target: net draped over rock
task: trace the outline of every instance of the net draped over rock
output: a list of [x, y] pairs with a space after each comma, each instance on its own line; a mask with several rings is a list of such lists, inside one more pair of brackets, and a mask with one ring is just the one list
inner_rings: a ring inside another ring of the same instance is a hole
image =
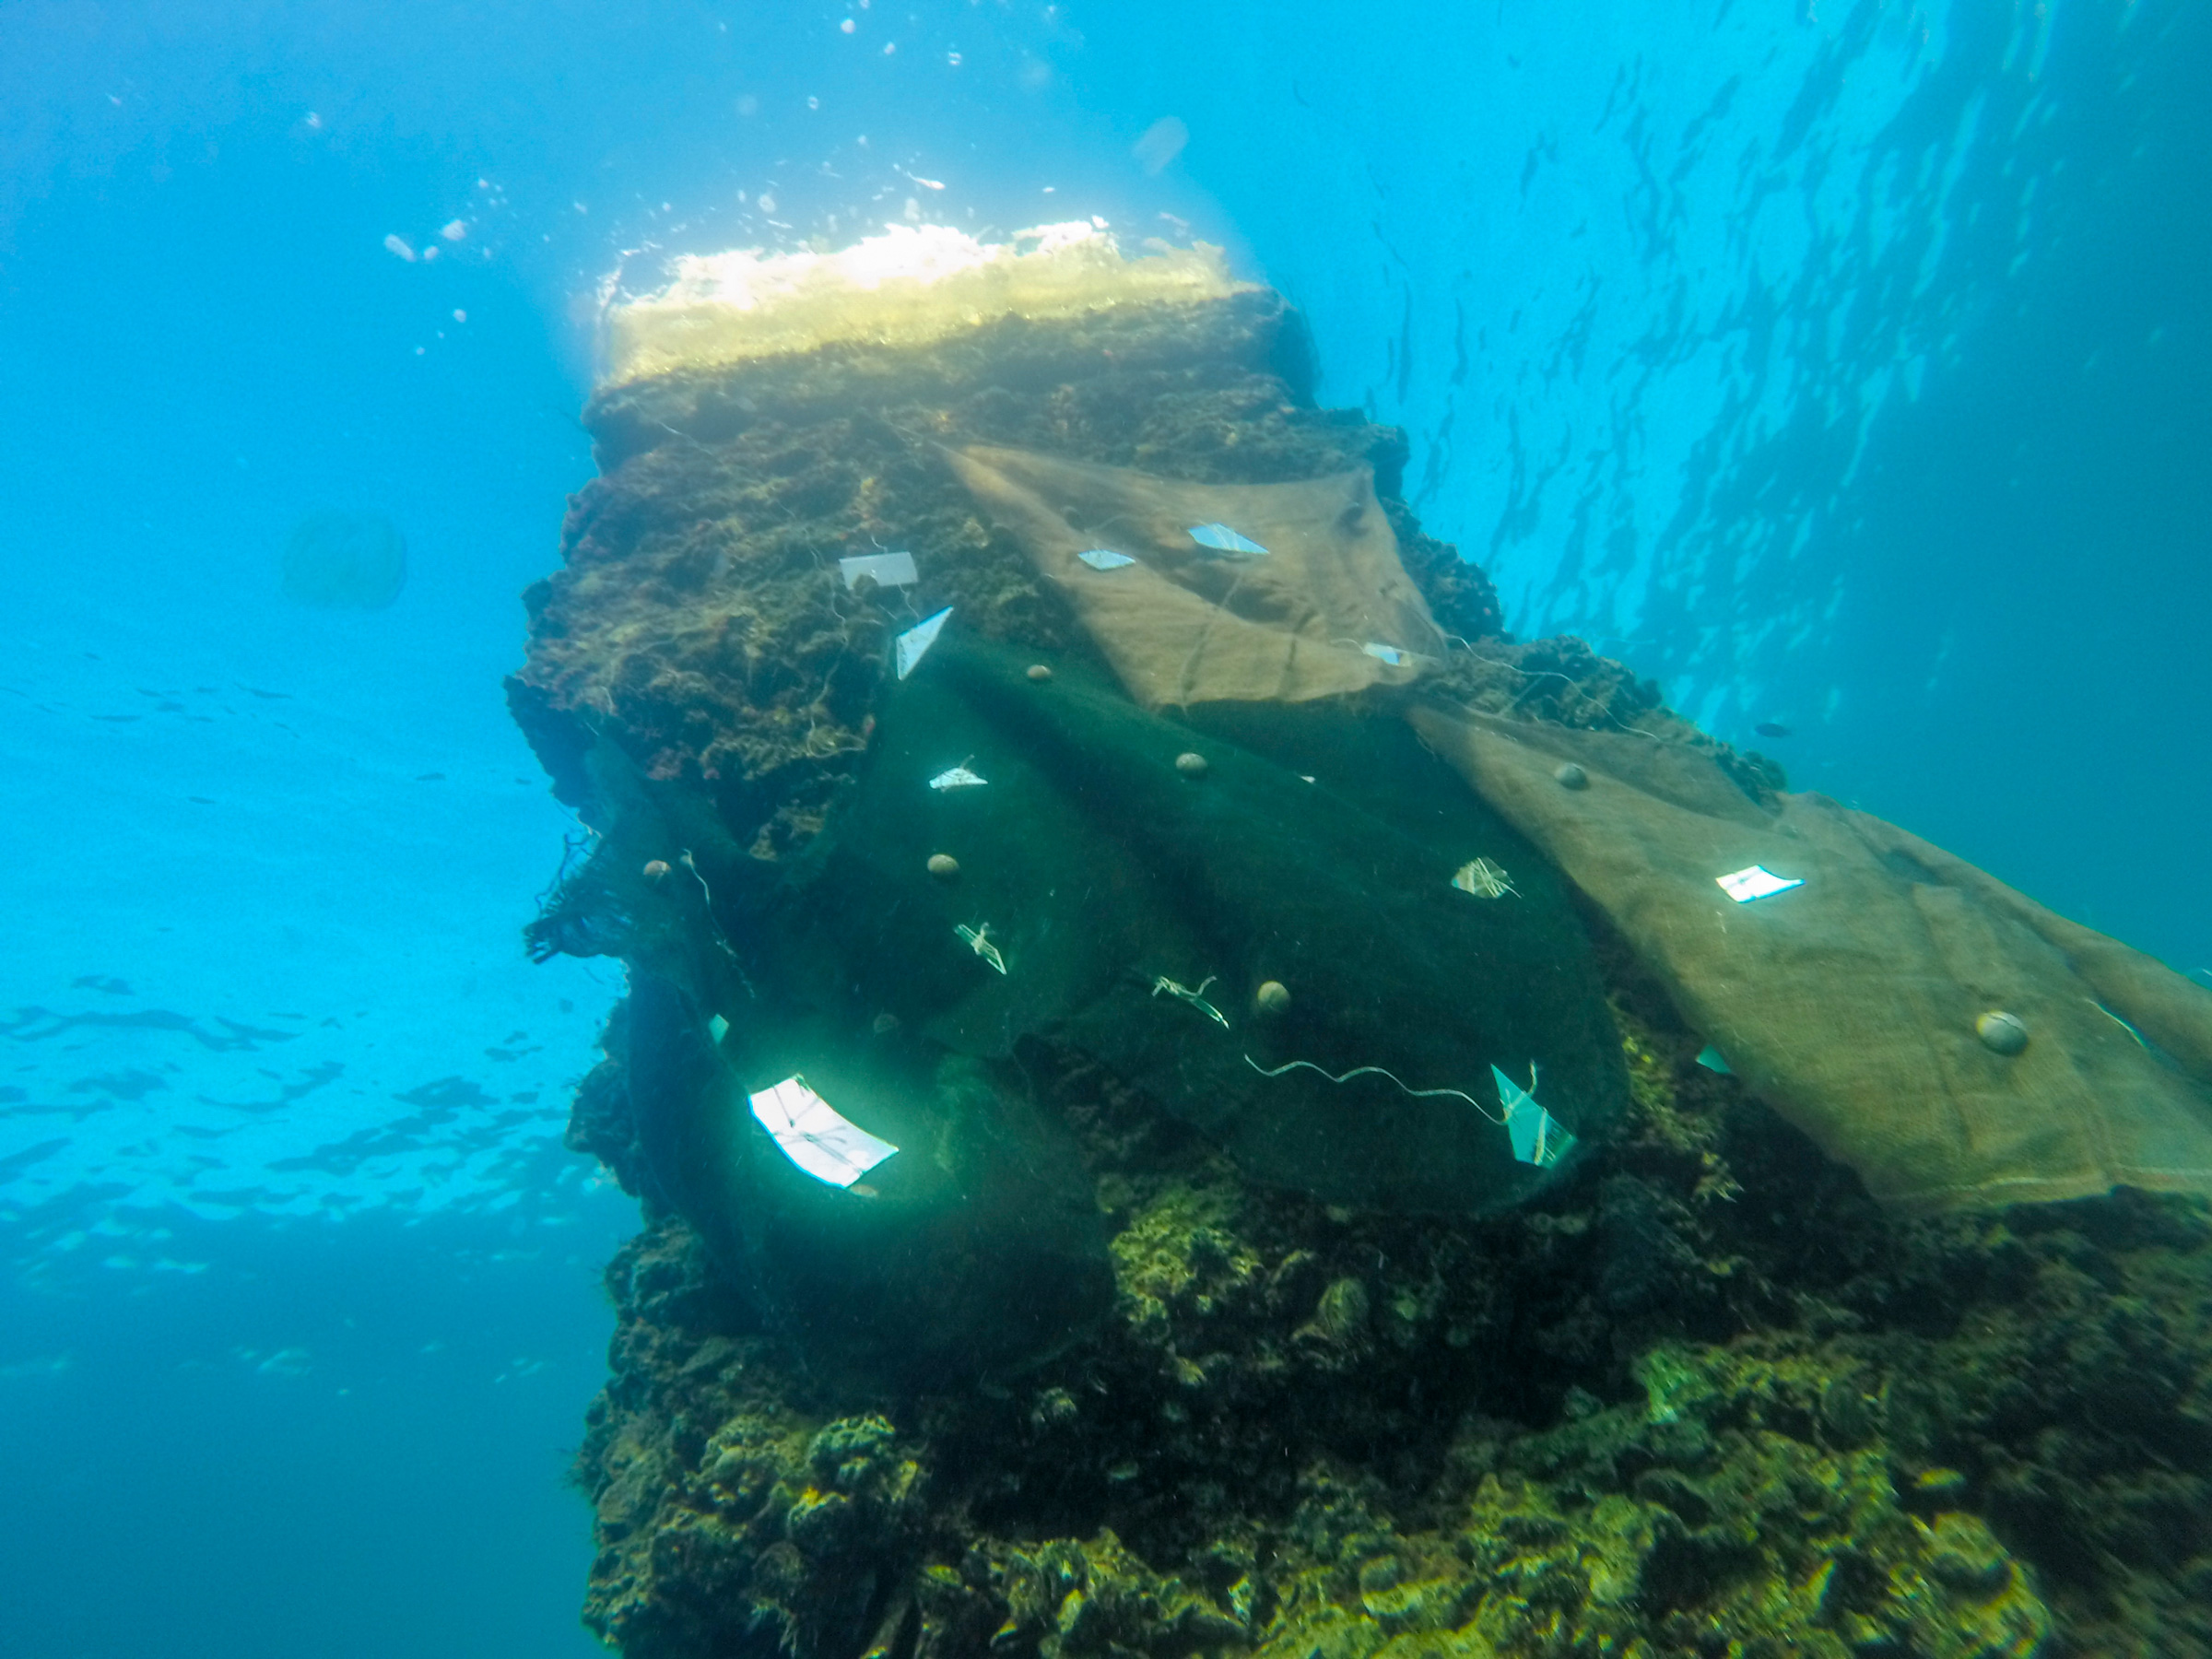
[[[949, 453], [950, 464], [979, 501], [1016, 536], [1042, 576], [1059, 585], [1132, 696], [1149, 709], [1229, 699], [1299, 701], [1412, 682], [1418, 670], [1397, 658], [1441, 653], [1443, 637], [1399, 559], [1398, 544], [1365, 470], [1277, 485], [1201, 485], [1010, 449], [973, 447]], [[1194, 526], [1226, 525], [1265, 551], [1226, 556], [1193, 538]], [[1100, 571], [1080, 556], [1100, 548], [1134, 558], [1134, 564]]]
[[[1218, 1142], [1253, 1176], [1370, 1208], [1466, 1212], [1525, 1196], [1551, 1172], [1515, 1159], [1491, 1066], [1524, 1083], [1540, 1067], [1542, 1104], [1577, 1135], [1595, 1134], [1626, 1104], [1625, 1078], [1586, 940], [1561, 888], [1527, 844], [1417, 745], [1400, 721], [1306, 706], [1203, 731], [1149, 715], [1075, 661], [1032, 681], [1020, 656], [950, 634], [889, 698], [861, 785], [745, 931], [763, 941], [760, 1004], [735, 1017], [730, 1043], [741, 1052], [756, 1030], [819, 1018], [825, 1046], [865, 1047], [885, 1016], [926, 1042], [974, 1057], [1007, 1057], [1036, 1037], [1090, 1057]], [[1517, 892], [1488, 900], [1453, 888], [1453, 872], [1478, 856], [1513, 873]], [[1273, 1018], [1254, 1006], [1259, 986], [1288, 985], [1292, 1006]], [[934, 791], [928, 782], [958, 764], [988, 782]], [[757, 1069], [761, 1079], [805, 1060], [778, 1044]], [[957, 858], [958, 881], [933, 879], [925, 865], [938, 852]], [[1195, 781], [1175, 762], [1194, 753], [1207, 763]]]
[[[1421, 708], [1411, 716], [1420, 735], [1602, 908], [1734, 1071], [1888, 1204], [1924, 1209], [2082, 1197], [2122, 1183], [2155, 1189], [2212, 1192], [2212, 996], [2141, 955], [2055, 916], [1973, 867], [1878, 819], [1811, 794], [1781, 796], [1779, 812], [1762, 810], [1705, 758], [1632, 734], [1583, 732]], [[1715, 878], [1756, 865], [1805, 885], [1746, 904], [1731, 900]], [[1976, 1035], [1979, 1017], [1998, 1009], [2018, 1017], [2030, 1037], [2018, 1054], [1994, 1053]], [[1586, 787], [1562, 788], [1554, 772], [1564, 760], [1585, 769]]]

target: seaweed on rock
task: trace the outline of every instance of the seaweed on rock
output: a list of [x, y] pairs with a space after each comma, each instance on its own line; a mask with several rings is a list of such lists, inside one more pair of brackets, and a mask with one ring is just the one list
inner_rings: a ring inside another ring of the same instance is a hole
[[[1030, 1030], [962, 1076], [1043, 1125], [1088, 1190], [1103, 1241], [1097, 1315], [1053, 1344], [1018, 1343], [954, 1384], [834, 1349], [731, 1264], [652, 1165], [652, 1092], [682, 1086], [636, 1068], [628, 1012], [578, 1095], [571, 1135], [643, 1198], [647, 1225], [606, 1272], [619, 1325], [575, 1472], [597, 1514], [586, 1620], [632, 1659], [956, 1659], [1255, 1653], [1269, 1659], [1489, 1659], [1490, 1655], [2212, 1654], [2212, 1236], [2199, 1200], [2134, 1194], [1963, 1217], [1900, 1221], [1733, 1078], [1698, 1065], [1701, 1043], [1598, 914], [1581, 911], [1628, 1100], [1618, 1124], [1513, 1209], [1394, 1215], [1256, 1179], [1205, 1132], [1064, 1031]], [[974, 634], [1068, 663], [1088, 657], [1079, 629], [1004, 532], [981, 518], [935, 446], [1013, 443], [1201, 482], [1277, 482], [1366, 464], [1438, 623], [1462, 641], [1441, 669], [1467, 705], [1606, 729], [1664, 729], [1709, 747], [1749, 796], [1782, 786], [1771, 766], [1693, 737], [1648, 685], [1572, 641], [1507, 642], [1480, 572], [1421, 535], [1396, 493], [1403, 442], [1355, 417], [1319, 411], [1277, 371], [1298, 359], [1296, 324], [1270, 295], [1038, 324], [1004, 320], [934, 350], [837, 349], [737, 371], [677, 373], [605, 394], [590, 414], [606, 472], [571, 507], [565, 572], [532, 592], [532, 660], [511, 689], [518, 717], [599, 841], [550, 902], [537, 936], [558, 949], [605, 944], [704, 1006], [754, 1006], [751, 926], [861, 779], [904, 594], [831, 579], [839, 553], [900, 546]]]

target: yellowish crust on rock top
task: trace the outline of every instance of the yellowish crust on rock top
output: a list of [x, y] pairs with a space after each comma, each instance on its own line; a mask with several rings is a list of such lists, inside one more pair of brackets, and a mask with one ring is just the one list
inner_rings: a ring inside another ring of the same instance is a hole
[[670, 285], [648, 296], [609, 303], [603, 312], [601, 385], [618, 385], [685, 369], [724, 365], [810, 350], [832, 343], [923, 346], [1001, 317], [1061, 318], [1125, 304], [1197, 303], [1247, 289], [1230, 276], [1221, 249], [1202, 243], [1184, 249], [1154, 241], [1148, 253], [1126, 259], [1113, 236], [1093, 222], [1072, 222], [1018, 232], [1006, 243], [982, 243], [950, 227], [897, 225], [835, 253], [738, 252], [680, 257]]

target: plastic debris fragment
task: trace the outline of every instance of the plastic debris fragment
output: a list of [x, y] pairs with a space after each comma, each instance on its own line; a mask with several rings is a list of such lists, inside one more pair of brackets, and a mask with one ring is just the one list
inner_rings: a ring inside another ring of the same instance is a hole
[[928, 787], [934, 791], [945, 791], [986, 785], [988, 780], [974, 772], [964, 762], [930, 778]]
[[1361, 646], [1364, 653], [1393, 666], [1403, 665], [1406, 658], [1406, 653], [1396, 647], [1374, 641], [1368, 641]]
[[1521, 896], [1503, 868], [1487, 858], [1477, 858], [1460, 867], [1453, 877], [1451, 885], [1457, 889], [1481, 898], [1495, 899], [1506, 896]]
[[880, 586], [900, 588], [918, 582], [918, 572], [911, 551], [892, 552], [841, 558], [838, 562], [844, 587], [853, 590], [863, 576], [871, 578]]
[[1266, 555], [1269, 550], [1219, 522], [1188, 527], [1188, 533], [1200, 546], [1226, 554], [1247, 557]]
[[1248, 1054], [1244, 1056], [1248, 1065], [1264, 1077], [1278, 1077], [1293, 1070], [1311, 1070], [1333, 1084], [1341, 1086], [1356, 1077], [1371, 1076], [1382, 1077], [1408, 1096], [1416, 1098], [1453, 1098], [1464, 1100], [1488, 1119], [1502, 1125], [1508, 1121], [1507, 1116], [1464, 1091], [1448, 1088], [1414, 1088], [1385, 1068], [1370, 1065], [1358, 1066], [1340, 1074], [1333, 1074], [1312, 1062], [1297, 1058], [1273, 1068], [1263, 1067]]
[[1723, 1075], [1733, 1075], [1732, 1069], [1717, 1048], [1709, 1044], [1703, 1048], [1696, 1057], [1697, 1064], [1708, 1069]]
[[1105, 548], [1094, 548], [1077, 553], [1078, 559], [1095, 570], [1103, 571], [1135, 564], [1139, 562], [1130, 556]]
[[[2100, 1002], [2092, 1002], [2098, 1010], [2121, 1027], [2136, 1043], [2147, 1051], [2154, 1053], [2158, 1052], [2136, 1027]], [[2025, 1047], [2026, 1027], [2021, 1023], [2021, 1046]], [[2006, 1015], [2006, 1018], [2015, 1018]]]
[[1746, 903], [1804, 885], [1803, 879], [1780, 877], [1760, 865], [1756, 865], [1718, 877], [1715, 881], [1732, 900], [1739, 904]]
[[712, 1017], [708, 1022], [708, 1027], [712, 1041], [718, 1045], [722, 1042], [729, 1029], [729, 1022], [723, 1017], [718, 1014]]
[[956, 924], [954, 932], [982, 959], [1002, 976], [1008, 972], [1002, 954], [988, 937], [988, 923], [976, 928], [971, 928], [963, 924]]
[[953, 608], [947, 606], [895, 638], [897, 679], [905, 680], [938, 637]]
[[1194, 991], [1165, 976], [1158, 976], [1153, 982], [1151, 994], [1156, 997], [1164, 993], [1187, 1004], [1217, 1023], [1225, 1030], [1230, 1029], [1230, 1022], [1218, 1009], [1204, 999], [1203, 994], [1218, 976], [1208, 976]]
[[806, 1173], [830, 1185], [850, 1189], [864, 1174], [900, 1150], [896, 1146], [869, 1134], [837, 1112], [797, 1075], [749, 1097], [752, 1113], [789, 1159]]
[[1515, 1159], [1542, 1169], [1555, 1165], [1572, 1149], [1576, 1137], [1539, 1105], [1532, 1093], [1538, 1085], [1537, 1065], [1531, 1061], [1531, 1088], [1524, 1091], [1494, 1065], [1491, 1069]]

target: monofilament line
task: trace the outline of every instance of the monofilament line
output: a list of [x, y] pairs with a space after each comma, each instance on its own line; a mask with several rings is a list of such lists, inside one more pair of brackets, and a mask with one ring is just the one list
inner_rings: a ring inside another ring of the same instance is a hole
[[1356, 1067], [1341, 1075], [1331, 1074], [1316, 1064], [1296, 1059], [1273, 1069], [1263, 1067], [1246, 1053], [1244, 1058], [1248, 1065], [1264, 1077], [1277, 1077], [1292, 1069], [1312, 1070], [1333, 1084], [1341, 1085], [1359, 1076], [1375, 1075], [1387, 1079], [1409, 1096], [1420, 1098], [1450, 1097], [1464, 1100], [1490, 1121], [1502, 1126], [1507, 1121], [1504, 1114], [1465, 1092], [1452, 1088], [1413, 1088], [1384, 1068], [1370, 1065]]

